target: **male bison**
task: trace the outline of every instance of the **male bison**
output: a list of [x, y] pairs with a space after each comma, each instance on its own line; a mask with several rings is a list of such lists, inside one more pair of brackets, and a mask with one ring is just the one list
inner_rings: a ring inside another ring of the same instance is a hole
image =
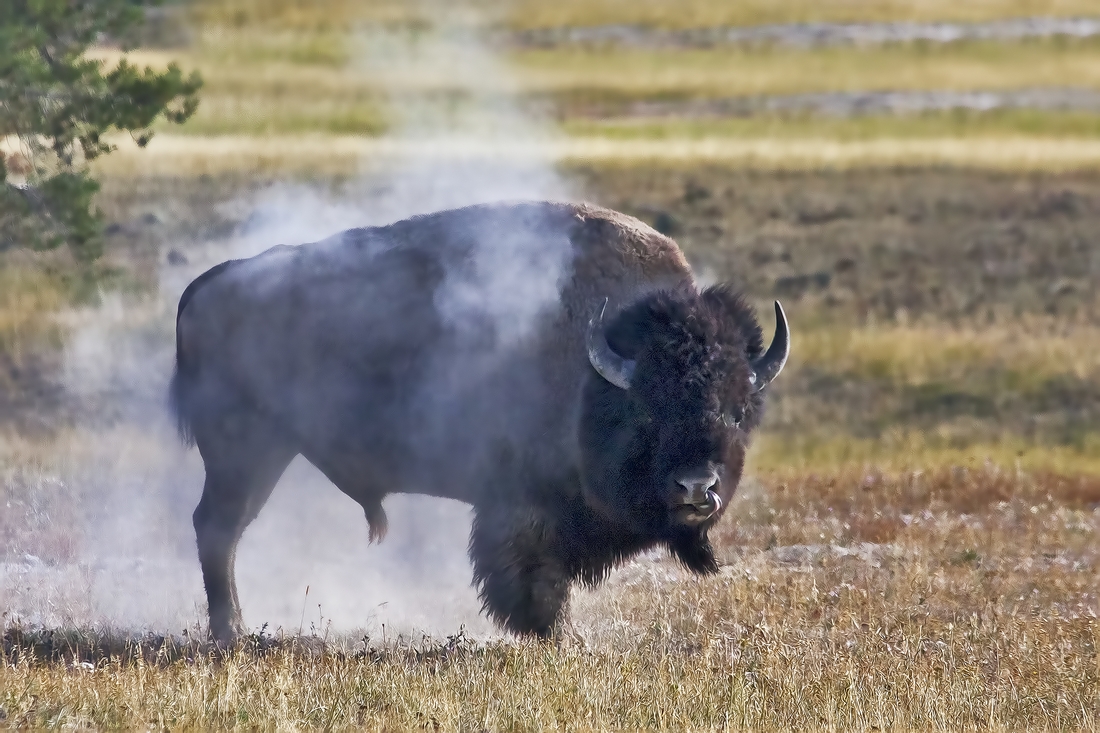
[[472, 504], [475, 514], [469, 550], [484, 609], [512, 632], [549, 637], [562, 619], [572, 581], [597, 584], [618, 562], [660, 544], [697, 574], [713, 573], [718, 565], [706, 535], [728, 504], [741, 477], [749, 435], [762, 418], [763, 390], [784, 366], [790, 348], [787, 322], [777, 302], [775, 338], [765, 353], [760, 327], [747, 303], [728, 286], [699, 287], [678, 245], [630, 216], [587, 205], [535, 202], [477, 206], [421, 216], [382, 227], [350, 230], [314, 244], [276, 247], [258, 256], [219, 264], [192, 282], [181, 297], [177, 319], [177, 363], [170, 394], [184, 436], [196, 442], [205, 463], [206, 483], [193, 517], [214, 639], [229, 644], [242, 630], [233, 570], [235, 547], [293, 457], [300, 453], [364, 509], [372, 540], [387, 531], [383, 500], [390, 493], [421, 493]]

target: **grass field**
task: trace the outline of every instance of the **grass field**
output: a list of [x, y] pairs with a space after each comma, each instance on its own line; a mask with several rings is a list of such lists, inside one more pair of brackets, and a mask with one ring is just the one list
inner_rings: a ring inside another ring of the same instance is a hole
[[[467, 42], [471, 25], [510, 30], [623, 23], [669, 28], [802, 22], [973, 21], [1041, 15], [1096, 16], [1096, 2], [1081, 0], [841, 0], [472, 2], [448, 6], [449, 33], [431, 31], [441, 5], [391, 1], [211, 0], [194, 7], [189, 47], [138, 49], [137, 62], [201, 69], [207, 81], [198, 115], [181, 129], [160, 129], [147, 151], [128, 144], [97, 162], [108, 247], [95, 273], [80, 273], [64, 252], [0, 251], [0, 727], [517, 730], [1096, 730], [1100, 725], [1100, 302], [1100, 116], [1084, 111], [999, 110], [837, 118], [800, 114], [635, 116], [633, 104], [826, 91], [1100, 88], [1100, 40], [1044, 40], [797, 49], [770, 47], [638, 51], [620, 48], [497, 49]], [[476, 600], [436, 545], [462, 557], [461, 515], [367, 548], [364, 528], [324, 481], [298, 469], [285, 484], [242, 544], [242, 597], [253, 637], [226, 657], [206, 644], [189, 516], [202, 481], [197, 455], [176, 445], [163, 412], [176, 295], [203, 267], [244, 251], [321, 235], [385, 209], [421, 166], [440, 166], [438, 188], [492, 190], [494, 172], [530, 165], [570, 194], [635, 215], [677, 239], [703, 279], [733, 281], [764, 314], [781, 298], [794, 328], [792, 360], [776, 385], [740, 491], [715, 539], [723, 570], [700, 581], [657, 552], [628, 563], [602, 587], [573, 593], [571, 630], [558, 646], [477, 631]], [[416, 612], [439, 620], [428, 636], [391, 631]], [[291, 215], [299, 208], [315, 217], [307, 235]], [[342, 607], [323, 594], [341, 577]], [[100, 47], [94, 55], [112, 62], [119, 51]]]
[[990, 170], [1021, 171], [1093, 171], [1100, 167], [1100, 140], [1076, 137], [1059, 138], [1015, 135], [841, 139], [798, 136], [796, 131], [780, 130], [776, 136], [716, 137], [614, 136], [552, 137], [512, 142], [470, 137], [418, 140], [373, 139], [348, 136], [159, 136], [143, 151], [132, 150], [124, 139], [119, 153], [97, 161], [94, 169], [104, 174], [132, 179], [150, 175], [209, 175], [238, 176], [245, 170], [259, 176], [352, 176], [364, 170], [383, 169], [395, 160], [493, 160], [504, 162], [582, 163], [586, 161], [629, 168], [654, 164], [703, 164], [715, 162], [762, 170], [818, 171], [909, 166], [964, 166]]
[[[402, 106], [426, 97], [441, 106], [496, 96], [529, 107], [551, 108], [553, 116], [567, 122], [590, 116], [594, 106], [612, 115], [630, 103], [647, 100], [691, 99], [862, 90], [1004, 90], [1067, 86], [1100, 89], [1100, 40], [1071, 42], [1039, 41], [1015, 44], [966, 43], [935, 50], [914, 46], [862, 49], [840, 48], [813, 50], [729, 49], [674, 51], [590, 50], [567, 49], [514, 53], [509, 72], [456, 77], [435, 67], [391, 68], [355, 60], [371, 42], [344, 38], [322, 48], [333, 58], [294, 59], [306, 55], [289, 36], [273, 48], [251, 45], [249, 36], [230, 35], [211, 39], [202, 54], [183, 58], [184, 65], [202, 70], [206, 81], [203, 106], [181, 132], [195, 135], [300, 133], [378, 135], [393, 126]], [[825, 138], [872, 132], [875, 137], [912, 136], [914, 128], [927, 136], [939, 130], [984, 132], [1008, 129], [1017, 133], [1097, 136], [1095, 123], [1080, 116], [1052, 110], [1010, 114], [997, 112], [926, 115], [933, 123], [880, 115], [872, 121], [830, 122], [815, 132]], [[792, 125], [790, 121], [773, 114], [741, 123], [741, 135]], [[737, 136], [737, 122], [697, 120], [687, 123], [711, 134]], [[161, 51], [137, 57], [156, 66], [181, 54]]]
[[738, 501], [738, 522], [719, 539], [725, 569], [714, 579], [695, 582], [667, 561], [633, 562], [601, 589], [574, 597], [575, 640], [559, 647], [507, 641], [474, 643], [457, 635], [447, 642], [364, 645], [354, 638], [310, 639], [254, 638], [259, 650], [241, 650], [223, 661], [199, 643], [150, 636], [130, 640], [106, 634], [7, 631], [0, 677], [0, 706], [15, 726], [202, 727], [536, 730], [660, 729], [665, 730], [872, 730], [1063, 730], [1096, 728], [1098, 717], [1100, 623], [1095, 615], [1099, 484], [1057, 477], [956, 469], [891, 478], [858, 472], [777, 482]]
[[[637, 102], [856, 91], [1000, 91], [1067, 87], [1100, 90], [1100, 40], [1055, 38], [1004, 42], [979, 41], [801, 49], [780, 47], [690, 49], [562, 48], [508, 51], [484, 69], [486, 50], [469, 45], [470, 33], [453, 28], [443, 32], [378, 25], [378, 17], [389, 17], [384, 5], [337, 4], [331, 17], [315, 9], [277, 5], [263, 20], [233, 23], [220, 14], [237, 12], [224, 7], [194, 27], [191, 48], [139, 51], [133, 59], [159, 67], [173, 60], [202, 72], [206, 80], [202, 107], [181, 132], [196, 135], [250, 135], [323, 134], [377, 136], [400, 125], [402, 112], [411, 105], [431, 104], [439, 115], [451, 114], [455, 108], [494, 101], [544, 113], [565, 125], [566, 133], [584, 132], [593, 115], [609, 118], [614, 131], [599, 129], [599, 134], [629, 135], [635, 127], [614, 122], [622, 111]], [[1010, 132], [1034, 136], [1096, 137], [1094, 115], [1049, 111], [991, 112], [875, 116], [870, 120], [832, 120], [815, 130], [815, 136], [827, 138], [936, 136], [937, 132], [970, 135]], [[772, 114], [758, 114], [751, 120], [682, 119], [676, 131], [724, 137], [767, 136], [769, 130], [805, 129], [814, 123]], [[921, 4], [883, 4], [883, 17], [906, 17]], [[573, 13], [569, 26], [588, 22], [580, 5], [554, 9]], [[996, 3], [978, 5], [994, 16], [1007, 10]], [[119, 52], [100, 48], [96, 56], [112, 61]], [[806, 13], [795, 2], [789, 10], [791, 19]], [[841, 15], [848, 3], [827, 4]], [[539, 16], [534, 10], [519, 15], [530, 20]], [[725, 3], [699, 3], [719, 10]], [[461, 14], [449, 14], [457, 29]], [[308, 17], [325, 26], [311, 27]]]
[[[671, 5], [661, 0], [566, 0], [549, 4], [536, 0], [465, 0], [448, 5], [453, 9], [475, 13], [501, 25], [518, 29], [611, 24], [634, 24], [672, 28], [759, 25], [768, 23], [930, 21], [978, 22], [1008, 17], [1047, 16], [1073, 17], [1095, 15], [1096, 7], [1090, 0], [980, 0], [963, 4], [941, 0], [782, 0], [778, 2], [766, 0], [686, 0]], [[323, 0], [317, 3], [300, 0], [211, 0], [198, 5], [199, 17], [208, 23], [226, 26], [264, 25], [313, 33], [342, 27], [350, 22], [416, 23], [439, 17], [441, 4], [427, 1], [376, 0], [362, 4], [349, 0]]]

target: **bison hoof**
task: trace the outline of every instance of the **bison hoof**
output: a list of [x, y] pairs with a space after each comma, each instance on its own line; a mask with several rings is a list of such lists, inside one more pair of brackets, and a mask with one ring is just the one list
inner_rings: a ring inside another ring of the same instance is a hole
[[212, 623], [210, 629], [210, 638], [216, 648], [220, 650], [230, 650], [236, 648], [238, 644], [245, 634], [242, 624], [239, 622], [220, 623], [216, 624]]

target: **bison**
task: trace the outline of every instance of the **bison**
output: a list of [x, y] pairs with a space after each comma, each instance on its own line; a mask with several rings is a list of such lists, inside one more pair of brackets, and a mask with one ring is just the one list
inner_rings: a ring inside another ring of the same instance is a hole
[[696, 574], [714, 573], [718, 567], [707, 533], [722, 516], [741, 478], [749, 436], [761, 420], [765, 389], [784, 367], [790, 349], [787, 321], [777, 301], [775, 334], [766, 352], [760, 327], [749, 304], [728, 285], [700, 286], [676, 243], [632, 217], [596, 206], [545, 202], [487, 204], [420, 216], [386, 226], [353, 229], [312, 244], [275, 247], [255, 257], [222, 263], [196, 278], [181, 295], [176, 322], [176, 368], [169, 395], [184, 438], [197, 445], [205, 465], [205, 486], [193, 517], [213, 639], [227, 645], [243, 632], [234, 576], [235, 547], [293, 457], [302, 455], [363, 509], [373, 541], [387, 532], [383, 499], [391, 493], [418, 493], [460, 500], [474, 507], [469, 552], [485, 613], [517, 634], [552, 636], [564, 618], [571, 583], [597, 584], [619, 563], [650, 547], [663, 546]]

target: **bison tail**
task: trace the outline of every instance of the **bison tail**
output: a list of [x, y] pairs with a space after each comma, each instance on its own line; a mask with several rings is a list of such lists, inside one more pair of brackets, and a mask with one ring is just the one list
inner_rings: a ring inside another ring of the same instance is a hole
[[191, 418], [192, 412], [191, 407], [194, 400], [194, 390], [197, 380], [197, 370], [184, 353], [179, 328], [179, 319], [177, 315], [176, 334], [176, 358], [175, 365], [169, 388], [168, 399], [170, 411], [175, 418], [180, 439], [189, 447], [195, 446], [195, 438]]
[[189, 447], [195, 446], [195, 436], [193, 430], [188, 408], [188, 397], [191, 390], [191, 380], [181, 364], [177, 350], [177, 363], [171, 381], [169, 389], [169, 408], [176, 420], [178, 432], [181, 440]]
[[181, 295], [178, 307], [176, 321], [176, 359], [174, 371], [169, 388], [168, 400], [171, 413], [175, 416], [180, 437], [189, 446], [195, 446], [195, 438], [193, 426], [193, 410], [196, 397], [195, 392], [198, 381], [198, 366], [184, 351], [180, 328], [180, 321], [185, 309], [193, 297], [204, 284], [237, 261], [229, 260], [208, 270], [191, 282]]

